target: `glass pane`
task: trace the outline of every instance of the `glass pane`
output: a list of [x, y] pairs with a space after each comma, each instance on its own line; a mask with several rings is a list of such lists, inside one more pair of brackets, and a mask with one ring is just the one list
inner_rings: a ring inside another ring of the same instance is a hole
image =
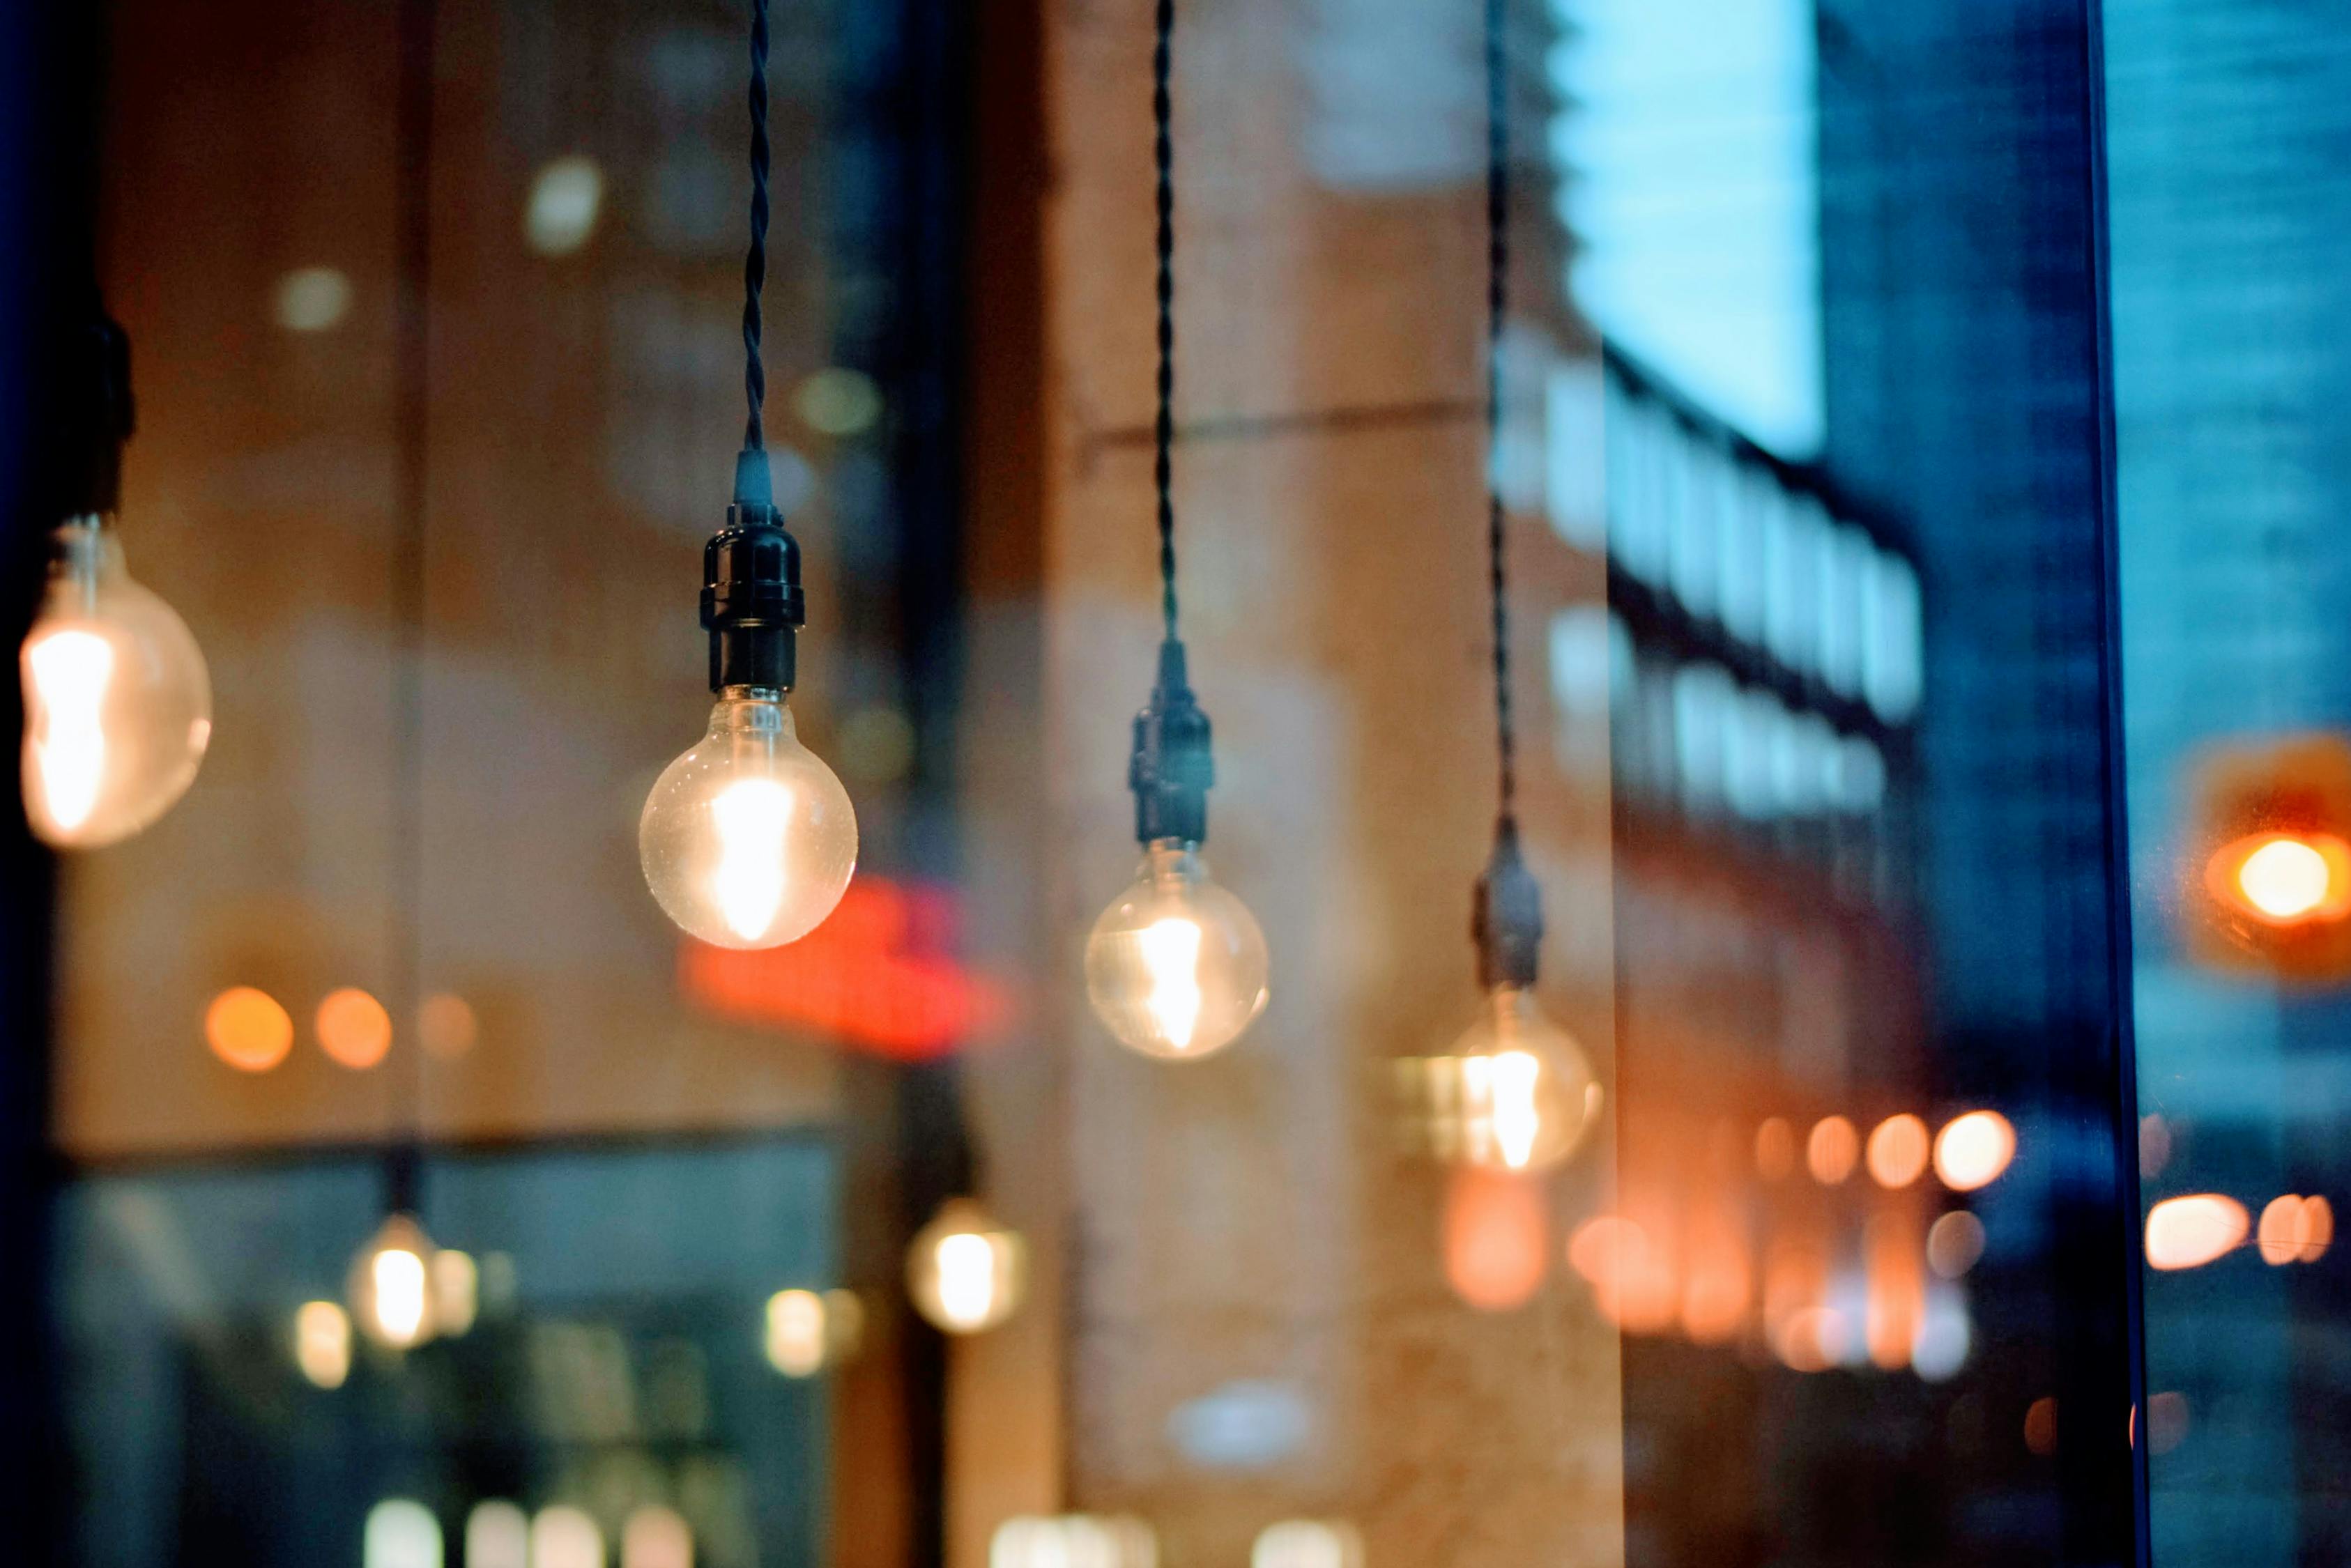
[[2345, 875], [2340, 846], [2351, 829], [2351, 692], [2345, 684], [2339, 593], [2351, 560], [2342, 526], [2341, 388], [2351, 361], [2339, 334], [2345, 281], [2332, 256], [2351, 228], [2330, 144], [2345, 123], [2351, 55], [2335, 34], [2258, 5], [2189, 6], [2108, 5], [2106, 64], [2123, 656], [2135, 937], [2152, 1547], [2160, 1563], [2304, 1564], [2338, 1560], [2351, 1546], [2338, 1341], [2348, 1308], [2333, 1217], [2351, 1189], [2346, 1151]]

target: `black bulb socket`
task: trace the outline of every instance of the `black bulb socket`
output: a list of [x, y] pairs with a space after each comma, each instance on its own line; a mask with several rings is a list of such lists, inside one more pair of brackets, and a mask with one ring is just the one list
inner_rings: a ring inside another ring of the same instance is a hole
[[1128, 780], [1135, 799], [1137, 840], [1144, 845], [1168, 840], [1196, 845], [1207, 837], [1207, 792], [1214, 784], [1210, 720], [1198, 706], [1188, 685], [1183, 643], [1170, 637], [1160, 645], [1157, 677], [1146, 706], [1135, 716]]
[[765, 451], [748, 448], [738, 461], [736, 500], [729, 506], [725, 528], [705, 545], [700, 621], [709, 635], [709, 685], [714, 693], [740, 685], [789, 692], [796, 683], [796, 634], [806, 620], [799, 545], [784, 528], [780, 512], [774, 507]]
[[1515, 821], [1506, 818], [1498, 827], [1494, 848], [1473, 896], [1472, 934], [1479, 962], [1479, 983], [1482, 988], [1529, 989], [1536, 983], [1544, 925], [1540, 885], [1523, 861]]
[[120, 507], [121, 452], [135, 425], [128, 336], [120, 326], [99, 310], [64, 324], [54, 342], [56, 397], [48, 401], [53, 430], [45, 446], [48, 497], [45, 511], [57, 518], [113, 512]]

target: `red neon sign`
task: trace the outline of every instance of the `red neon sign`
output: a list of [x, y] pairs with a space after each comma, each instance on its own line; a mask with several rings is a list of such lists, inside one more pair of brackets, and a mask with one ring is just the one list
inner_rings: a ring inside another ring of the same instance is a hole
[[689, 1002], [706, 1013], [745, 1024], [816, 1030], [854, 1048], [902, 1061], [936, 1059], [1003, 1027], [1010, 1003], [1001, 985], [968, 970], [953, 955], [956, 910], [953, 892], [935, 886], [910, 887], [872, 876], [859, 876], [826, 923], [798, 942], [769, 949], [736, 952], [684, 939], [680, 944], [679, 987]]

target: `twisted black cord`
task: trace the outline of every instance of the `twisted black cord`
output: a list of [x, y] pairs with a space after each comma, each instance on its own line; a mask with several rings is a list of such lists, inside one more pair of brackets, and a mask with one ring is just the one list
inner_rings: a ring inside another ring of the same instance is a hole
[[1174, 0], [1157, 0], [1153, 68], [1156, 198], [1157, 404], [1155, 430], [1156, 506], [1165, 638], [1173, 643], [1177, 637], [1177, 606], [1172, 493], [1172, 466], [1174, 369], [1174, 210], [1171, 78]]
[[752, 452], [764, 450], [762, 416], [766, 388], [761, 352], [761, 299], [766, 270], [766, 241], [769, 218], [768, 186], [770, 161], [768, 124], [768, 97], [767, 78], [769, 45], [768, 0], [750, 0], [752, 20], [748, 101], [752, 132], [749, 160], [752, 185], [749, 213], [750, 238], [744, 272], [746, 296], [742, 324], [747, 358], [746, 386], [748, 409], [744, 446]]
[[1488, 532], [1493, 674], [1499, 759], [1498, 835], [1515, 835], [1516, 744], [1510, 690], [1505, 507], [1499, 483], [1499, 458], [1501, 436], [1501, 346], [1507, 309], [1509, 185], [1508, 72], [1505, 42], [1506, 0], [1486, 0], [1485, 19], [1488, 127], [1487, 213], [1489, 243], [1487, 398]]

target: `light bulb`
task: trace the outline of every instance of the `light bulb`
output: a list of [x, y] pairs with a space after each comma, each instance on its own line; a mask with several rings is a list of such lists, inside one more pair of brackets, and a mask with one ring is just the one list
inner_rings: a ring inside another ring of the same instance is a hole
[[945, 1203], [932, 1221], [915, 1235], [908, 1254], [908, 1289], [915, 1307], [936, 1327], [949, 1333], [975, 1333], [995, 1327], [1009, 1318], [1020, 1304], [1026, 1287], [1026, 1240], [1001, 1224], [977, 1200], [960, 1197]]
[[837, 905], [854, 871], [858, 831], [850, 800], [835, 774], [796, 738], [794, 719], [780, 691], [729, 686], [714, 708], [706, 737], [665, 768], [648, 797], [640, 823], [641, 861], [649, 888], [672, 920], [702, 942], [736, 950], [770, 947], [797, 940], [819, 925]]
[[19, 654], [26, 721], [22, 758], [23, 791], [29, 824], [39, 838], [57, 847], [95, 847], [125, 839], [159, 819], [187, 789], [199, 769], [211, 733], [211, 695], [205, 663], [187, 626], [171, 607], [128, 575], [120, 541], [100, 517], [91, 514], [67, 523], [53, 535], [47, 589]]
[[1144, 1054], [1166, 1059], [1195, 1059], [1218, 1051], [1238, 1038], [1268, 1003], [1268, 955], [1262, 932], [1245, 904], [1212, 880], [1196, 848], [1176, 840], [1152, 842], [1134, 883], [1101, 915], [1087, 943], [1085, 964], [1090, 998], [1098, 1015], [1121, 1042]]
[[1541, 1170], [1558, 1165], [1574, 1153], [1597, 1118], [1603, 1096], [1588, 1060], [1575, 1039], [1546, 1016], [1527, 989], [1499, 985], [1490, 991], [1485, 1011], [1453, 1047], [1437, 1096], [1439, 1152], [1470, 1166], [1513, 1173]]
[[394, 1212], [355, 1258], [347, 1286], [352, 1321], [369, 1339], [388, 1349], [407, 1350], [434, 1338], [438, 1327], [434, 1281], [434, 1247], [413, 1215]]

